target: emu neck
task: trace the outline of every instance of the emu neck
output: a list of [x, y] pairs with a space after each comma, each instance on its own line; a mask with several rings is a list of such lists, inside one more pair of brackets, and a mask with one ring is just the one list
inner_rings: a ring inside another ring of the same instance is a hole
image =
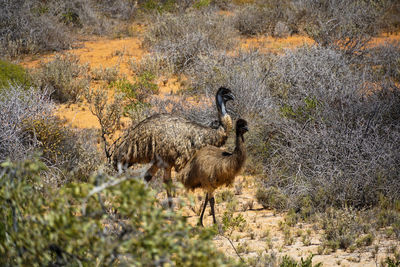
[[218, 113], [218, 118], [220, 123], [223, 124], [223, 120], [222, 122], [223, 117], [227, 115], [225, 104], [225, 102], [220, 94], [217, 94], [216, 97], [216, 101]]
[[227, 135], [231, 132], [232, 128], [232, 120], [229, 114], [225, 114], [224, 116], [220, 117], [220, 119], [219, 120], [221, 125], [225, 131], [226, 135]]
[[236, 136], [235, 145], [236, 143], [235, 149], [233, 153], [233, 156], [237, 161], [240, 166], [239, 167], [241, 168], [243, 164], [246, 159], [246, 151], [244, 143], [244, 139], [243, 134], [237, 133], [236, 132]]

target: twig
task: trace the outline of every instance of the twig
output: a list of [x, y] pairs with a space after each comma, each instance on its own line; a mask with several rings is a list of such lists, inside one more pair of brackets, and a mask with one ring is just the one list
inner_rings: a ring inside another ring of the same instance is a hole
[[235, 252], [241, 261], [244, 263], [244, 260], [243, 259], [239, 254], [233, 243], [230, 238], [229, 238], [226, 236], [222, 234], [218, 234], [221, 236], [227, 239], [230, 243]]

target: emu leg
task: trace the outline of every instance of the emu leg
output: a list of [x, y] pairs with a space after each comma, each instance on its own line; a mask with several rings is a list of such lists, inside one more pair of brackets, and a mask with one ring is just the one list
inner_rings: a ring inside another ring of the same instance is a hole
[[213, 223], [216, 224], [217, 224], [217, 221], [216, 220], [214, 208], [215, 200], [213, 195], [211, 195], [211, 197], [209, 201], [210, 201], [211, 211], [213, 218]]
[[153, 163], [151, 167], [146, 171], [144, 178], [147, 181], [145, 182], [149, 182], [156, 173], [158, 171], [159, 167], [156, 165], [158, 165], [156, 161], [155, 163]]
[[172, 183], [171, 174], [171, 167], [168, 167], [164, 169], [164, 173], [163, 182], [165, 183], [166, 187], [168, 202], [169, 207], [172, 208], [172, 200], [171, 189], [173, 185]]
[[206, 193], [206, 195], [203, 209], [202, 210], [199, 221], [199, 224], [204, 227], [203, 222], [202, 223], [204, 213], [208, 202], [208, 193]]

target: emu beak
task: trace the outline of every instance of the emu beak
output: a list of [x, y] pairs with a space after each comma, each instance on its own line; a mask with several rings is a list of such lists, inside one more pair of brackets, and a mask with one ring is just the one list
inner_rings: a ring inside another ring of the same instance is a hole
[[243, 129], [245, 132], [248, 132], [249, 130], [248, 126], [244, 126]]
[[226, 94], [222, 97], [224, 97], [225, 101], [234, 100], [235, 100], [235, 95], [234, 97], [233, 92], [232, 94], [231, 92]]

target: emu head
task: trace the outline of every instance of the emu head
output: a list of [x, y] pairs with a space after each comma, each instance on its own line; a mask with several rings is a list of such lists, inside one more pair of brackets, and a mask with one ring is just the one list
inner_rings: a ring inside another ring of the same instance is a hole
[[237, 135], [241, 135], [241, 136], [245, 133], [249, 131], [248, 126], [248, 124], [246, 120], [240, 118], [240, 119], [237, 120], [236, 125], [236, 133]]
[[234, 100], [234, 96], [232, 92], [229, 88], [221, 87], [220, 87], [217, 92], [216, 96], [216, 100], [218, 111], [220, 115], [225, 116], [226, 114], [226, 107], [225, 109], [226, 102], [231, 101], [229, 100]]

